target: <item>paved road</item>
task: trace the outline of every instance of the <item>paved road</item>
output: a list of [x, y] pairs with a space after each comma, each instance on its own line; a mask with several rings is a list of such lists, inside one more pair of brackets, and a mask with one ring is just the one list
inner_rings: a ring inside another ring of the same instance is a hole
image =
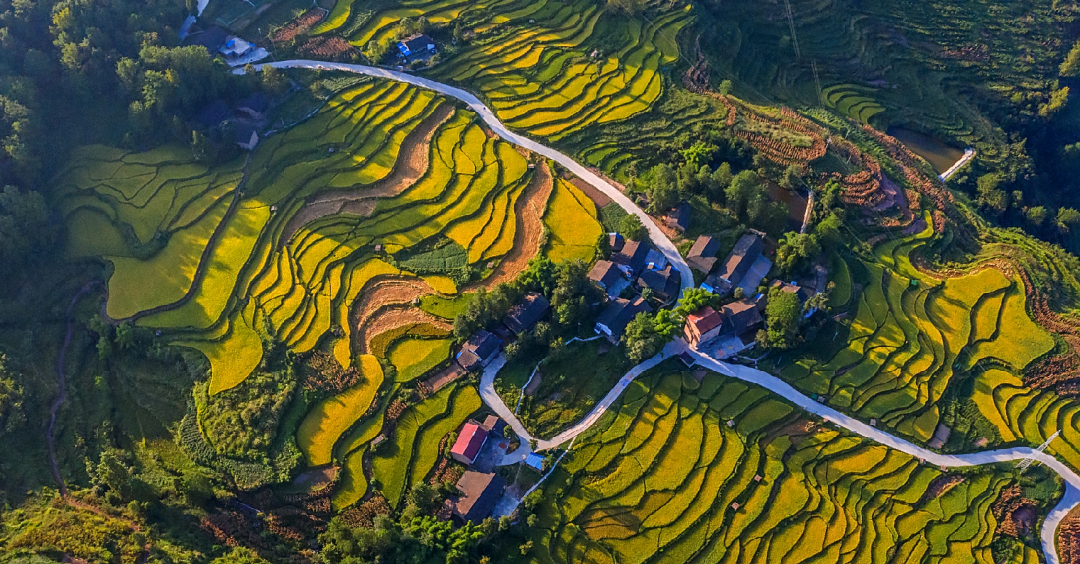
[[975, 149], [969, 148], [964, 151], [963, 156], [946, 171], [939, 176], [942, 181], [946, 181], [958, 171], [962, 167], [975, 157], [976, 153]]
[[[561, 152], [512, 132], [500, 122], [492, 111], [470, 92], [407, 73], [360, 65], [309, 60], [289, 60], [255, 65], [258, 70], [267, 65], [279, 68], [303, 68], [323, 70], [336, 70], [356, 73], [408, 83], [428, 89], [464, 102], [485, 121], [490, 128], [503, 139], [539, 154], [558, 163], [580, 178], [598, 189], [628, 212], [638, 216], [647, 228], [653, 243], [680, 272], [683, 289], [693, 287], [693, 273], [674, 245], [645, 212], [614, 186]], [[238, 69], [234, 72], [242, 73], [244, 69]]]
[[996, 450], [960, 455], [946, 455], [933, 452], [892, 435], [839, 412], [832, 408], [812, 400], [779, 378], [760, 370], [744, 366], [726, 364], [696, 351], [689, 350], [700, 365], [713, 371], [759, 385], [781, 396], [805, 410], [854, 433], [928, 462], [933, 465], [946, 467], [971, 466], [1000, 462], [1016, 461], [1031, 457], [1052, 469], [1064, 478], [1067, 485], [1063, 498], [1044, 521], [1041, 536], [1042, 547], [1048, 564], [1059, 564], [1055, 543], [1055, 533], [1061, 521], [1080, 501], [1080, 477], [1068, 467], [1049, 454], [1036, 452], [1026, 447]]
[[[1062, 520], [1080, 501], [1080, 476], [1052, 456], [1026, 447], [989, 451], [960, 455], [943, 455], [915, 445], [816, 402], [777, 377], [757, 369], [724, 363], [690, 349], [701, 366], [722, 374], [760, 385], [804, 409], [856, 434], [922, 459], [933, 465], [949, 467], [979, 465], [1020, 460], [1031, 456], [1060, 475], [1066, 480], [1066, 490], [1062, 500], [1051, 511], [1044, 522], [1041, 533], [1042, 547], [1048, 564], [1060, 564], [1055, 545], [1056, 531]], [[265, 63], [278, 68], [302, 68], [345, 71], [409, 83], [461, 100], [480, 116], [496, 134], [507, 140], [553, 160], [598, 189], [630, 213], [637, 215], [648, 229], [653, 242], [680, 271], [684, 289], [692, 286], [693, 278], [688, 266], [672, 243], [647, 214], [615, 187], [562, 153], [508, 130], [480, 100], [467, 91], [406, 73], [359, 65], [306, 60]], [[593, 425], [637, 376], [667, 358], [688, 349], [680, 339], [665, 347], [662, 353], [631, 370], [585, 418], [550, 440], [538, 440], [537, 450], [550, 449], [573, 439]], [[533, 438], [493, 389], [494, 378], [506, 362], [501, 355], [484, 370], [480, 387], [481, 398], [521, 437], [522, 447], [504, 457], [503, 464], [524, 460], [531, 450], [529, 444]], [[975, 152], [970, 151], [947, 172], [953, 172], [972, 158]]]

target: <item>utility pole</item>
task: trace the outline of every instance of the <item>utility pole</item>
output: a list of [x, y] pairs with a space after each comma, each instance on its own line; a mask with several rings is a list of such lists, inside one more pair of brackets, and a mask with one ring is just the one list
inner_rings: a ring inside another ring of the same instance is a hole
[[797, 59], [801, 59], [801, 54], [795, 26], [793, 19], [793, 15], [790, 3], [790, 0], [785, 0], [786, 12], [786, 16], [788, 20], [792, 37], [793, 45]]
[[1026, 470], [1035, 460], [1035, 454], [1044, 452], [1045, 450], [1053, 440], [1059, 436], [1061, 431], [1059, 430], [1051, 436], [1029, 456], [1018, 463], [1016, 468], [1017, 468], [1022, 472]]
[[818, 72], [816, 66], [816, 59], [812, 59], [812, 70], [819, 96], [819, 104], [823, 107], [826, 105], [823, 96], [823, 92], [820, 81]]

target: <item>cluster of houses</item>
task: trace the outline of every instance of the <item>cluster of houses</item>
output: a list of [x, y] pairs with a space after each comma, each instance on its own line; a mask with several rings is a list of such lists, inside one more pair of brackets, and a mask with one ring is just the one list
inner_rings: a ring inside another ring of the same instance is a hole
[[[503, 477], [492, 471], [495, 463], [490, 457], [502, 455], [503, 448], [485, 449], [490, 443], [505, 439], [504, 431], [507, 424], [495, 415], [488, 415], [482, 423], [474, 420], [468, 421], [461, 429], [451, 451], [451, 457], [469, 468], [455, 484], [461, 495], [447, 502], [451, 515], [461, 523], [468, 522], [478, 523], [491, 515], [502, 498], [507, 484]], [[544, 458], [535, 453], [530, 453], [524, 463], [538, 471], [544, 470]], [[486, 453], [488, 460], [480, 460]]]
[[[767, 301], [767, 293], [758, 293], [758, 289], [772, 266], [772, 262], [765, 254], [764, 233], [752, 229], [739, 239], [727, 257], [721, 262], [715, 257], [720, 245], [714, 237], [699, 236], [687, 255], [688, 266], [706, 276], [700, 287], [721, 295], [730, 295], [741, 289], [741, 297], [721, 307], [719, 311], [711, 307], [705, 307], [688, 316], [684, 329], [684, 338], [689, 345], [698, 350], [706, 350], [717, 358], [729, 357], [754, 344], [756, 331], [764, 325], [764, 307]], [[803, 304], [810, 298], [811, 292], [794, 282], [775, 280], [770, 286], [796, 295]]]
[[615, 343], [619, 340], [627, 324], [639, 313], [651, 313], [653, 309], [643, 295], [647, 289], [661, 303], [670, 303], [678, 298], [681, 285], [681, 277], [679, 271], [667, 261], [664, 255], [644, 242], [624, 239], [620, 234], [614, 233], [609, 235], [610, 259], [597, 261], [588, 274], [588, 278], [605, 293], [609, 301], [607, 306], [596, 320], [595, 331]]
[[538, 293], [529, 293], [517, 304], [511, 308], [498, 327], [491, 331], [480, 329], [470, 336], [455, 357], [455, 362], [463, 369], [468, 372], [480, 371], [496, 358], [506, 343], [532, 329], [546, 314], [550, 308], [550, 304], [546, 297]]

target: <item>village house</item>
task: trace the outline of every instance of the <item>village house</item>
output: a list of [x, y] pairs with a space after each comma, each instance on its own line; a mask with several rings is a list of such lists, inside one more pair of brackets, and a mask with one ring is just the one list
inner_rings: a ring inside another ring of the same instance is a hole
[[253, 150], [260, 140], [256, 125], [247, 121], [238, 121], [235, 125], [236, 144], [240, 147], [249, 151]]
[[646, 288], [651, 289], [658, 299], [666, 303], [678, 298], [681, 285], [681, 277], [680, 272], [669, 265], [661, 270], [648, 269], [642, 272], [637, 282], [638, 286], [643, 290]]
[[721, 314], [711, 307], [706, 306], [696, 312], [688, 315], [684, 329], [685, 340], [691, 347], [696, 349], [720, 336], [725, 326], [724, 319]]
[[617, 233], [609, 233], [609, 249], [613, 252], [619, 252], [622, 250], [625, 243], [625, 240], [621, 234]]
[[496, 336], [481, 328], [469, 338], [455, 357], [456, 362], [464, 369], [468, 371], [480, 370], [488, 365], [498, 354], [501, 342]]
[[468, 466], [472, 465], [481, 451], [488, 437], [488, 432], [478, 423], [474, 421], [469, 421], [462, 428], [451, 450], [451, 456], [456, 460]]
[[683, 234], [689, 227], [690, 221], [691, 208], [688, 203], [683, 202], [668, 212], [663, 221], [667, 227]]
[[596, 319], [594, 330], [597, 334], [603, 335], [613, 343], [618, 343], [627, 325], [640, 313], [652, 313], [652, 308], [641, 296], [631, 300], [618, 298], [611, 301], [600, 315]]
[[771, 261], [762, 255], [764, 248], [764, 239], [759, 233], [749, 233], [742, 236], [738, 241], [731, 252], [721, 264], [717, 271], [710, 275], [705, 282], [707, 288], [719, 293], [727, 293], [738, 287], [743, 287], [747, 293], [751, 293], [765, 276], [771, 266]]
[[686, 261], [691, 268], [703, 274], [708, 275], [713, 269], [718, 260], [716, 255], [719, 250], [719, 241], [713, 237], [704, 235], [697, 238], [687, 255]]
[[794, 294], [798, 297], [800, 305], [805, 303], [811, 296], [811, 292], [805, 288], [796, 284], [795, 282], [784, 282], [779, 280], [775, 280], [770, 284], [770, 288], [779, 288], [782, 292]]
[[545, 461], [544, 457], [534, 452], [526, 456], [525, 464], [530, 467], [540, 472], [544, 472], [544, 465]]
[[649, 249], [647, 244], [632, 240], [626, 240], [619, 251], [612, 253], [610, 257], [611, 262], [624, 267], [629, 277], [632, 278], [638, 275], [645, 266], [647, 254]]
[[762, 309], [762, 301], [749, 298], [745, 298], [723, 306], [721, 312], [727, 325], [726, 331], [739, 336], [761, 328], [763, 324]]
[[398, 50], [401, 56], [409, 60], [426, 60], [436, 53], [436, 46], [434, 40], [429, 36], [425, 34], [415, 34], [401, 40], [397, 45]]
[[461, 493], [454, 501], [450, 502], [453, 516], [462, 523], [469, 522], [478, 524], [489, 516], [502, 495], [506, 484], [502, 476], [494, 473], [483, 473], [471, 471], [466, 471], [455, 485]]
[[546, 313], [550, 306], [549, 302], [546, 297], [538, 293], [530, 293], [525, 296], [522, 301], [511, 308], [504, 320], [504, 324], [517, 335], [521, 335], [531, 329]]
[[481, 426], [484, 430], [488, 432], [489, 436], [496, 436], [500, 437], [504, 436], [504, 430], [507, 423], [497, 416], [495, 415], [488, 415], [484, 420]]
[[592, 268], [587, 276], [592, 281], [604, 291], [609, 297], [613, 299], [617, 297], [630, 285], [630, 281], [618, 265], [606, 260], [599, 260]]
[[230, 36], [218, 50], [225, 58], [228, 63], [232, 63], [236, 62], [252, 52], [256, 48], [253, 44], [237, 36]]

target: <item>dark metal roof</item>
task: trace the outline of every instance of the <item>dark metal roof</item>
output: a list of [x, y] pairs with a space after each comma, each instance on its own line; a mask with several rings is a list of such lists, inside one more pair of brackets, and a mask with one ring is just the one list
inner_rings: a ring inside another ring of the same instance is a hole
[[494, 507], [502, 495], [505, 484], [505, 480], [498, 474], [467, 471], [457, 483], [457, 488], [463, 492], [453, 504], [454, 513], [463, 520], [478, 523], [490, 515]]
[[525, 296], [522, 302], [512, 307], [503, 322], [512, 330], [518, 334], [524, 333], [533, 327], [543, 316], [547, 311], [550, 305], [546, 297], [541, 294], [535, 293], [530, 293]]

